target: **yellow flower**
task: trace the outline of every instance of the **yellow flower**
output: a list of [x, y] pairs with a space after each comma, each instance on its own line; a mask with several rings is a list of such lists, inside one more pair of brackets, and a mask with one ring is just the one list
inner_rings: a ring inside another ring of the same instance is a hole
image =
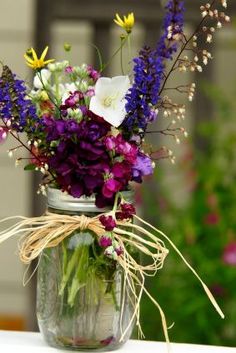
[[54, 61], [54, 59], [44, 60], [47, 54], [48, 50], [48, 45], [44, 50], [39, 59], [34, 49], [32, 48], [24, 54], [24, 58], [26, 59], [26, 64], [33, 69], [37, 70], [42, 68], [48, 64]]
[[134, 15], [133, 13], [129, 13], [127, 16], [123, 16], [123, 21], [121, 18], [118, 13], [117, 15], [116, 13], [116, 18], [114, 20], [115, 23], [119, 26], [123, 28], [127, 33], [131, 33], [132, 29], [134, 25], [135, 19], [134, 20]]

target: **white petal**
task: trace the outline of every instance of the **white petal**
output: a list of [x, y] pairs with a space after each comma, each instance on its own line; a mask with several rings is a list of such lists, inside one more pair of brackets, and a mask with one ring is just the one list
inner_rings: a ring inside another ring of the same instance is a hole
[[[95, 86], [95, 96], [92, 97], [90, 103], [90, 110], [94, 113], [104, 118], [108, 122], [115, 127], [120, 126], [126, 115], [125, 106], [126, 102], [124, 98], [130, 86], [129, 76], [117, 76], [112, 78], [103, 77], [98, 80]], [[111, 104], [105, 104], [111, 100]]]
[[100, 78], [99, 78], [95, 85], [95, 95], [102, 99], [103, 99], [105, 95], [106, 97], [108, 93], [109, 95], [110, 90], [111, 78], [106, 77], [102, 77]]
[[37, 74], [35, 75], [33, 84], [35, 88], [39, 89], [43, 89], [43, 85], [45, 85], [46, 86], [50, 78], [51, 74], [51, 72], [47, 69], [42, 69], [40, 72], [40, 77], [39, 74]]
[[95, 114], [101, 117], [113, 126], [116, 127], [120, 126], [124, 119], [126, 115], [125, 106], [126, 105], [122, 102], [116, 105], [115, 109], [112, 107], [104, 107], [104, 106], [96, 96], [92, 96], [89, 109]]
[[130, 86], [130, 84], [129, 77], [127, 76], [116, 76], [111, 79], [111, 83], [116, 85], [116, 86], [121, 88], [123, 87], [124, 89]]
[[126, 112], [121, 108], [122, 109], [117, 109], [115, 110], [111, 108], [107, 109], [106, 108], [106, 113], [104, 117], [103, 115], [104, 120], [105, 120], [111, 124], [112, 126], [116, 127], [116, 128], [120, 126], [124, 119], [126, 115]]
[[100, 100], [95, 96], [93, 96], [90, 101], [90, 104], [89, 109], [95, 114], [99, 116], [104, 118], [104, 114], [106, 114], [106, 108], [102, 105]]
[[68, 92], [72, 92], [72, 93], [76, 91], [77, 89], [76, 85], [74, 84], [76, 83], [67, 83], [66, 82], [65, 87]]

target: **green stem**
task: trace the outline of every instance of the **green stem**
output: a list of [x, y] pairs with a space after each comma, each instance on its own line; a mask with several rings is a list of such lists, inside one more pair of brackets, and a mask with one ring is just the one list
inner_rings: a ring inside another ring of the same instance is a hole
[[79, 247], [80, 251], [80, 253], [77, 259], [78, 262], [78, 266], [75, 272], [75, 275], [72, 281], [72, 283], [68, 293], [68, 304], [72, 307], [74, 304], [75, 298], [78, 292], [81, 287], [85, 286], [87, 277], [88, 265], [88, 256], [89, 254], [87, 245]]
[[[121, 71], [124, 76], [123, 58], [123, 48], [121, 45], [120, 53], [120, 57]], [[121, 37], [121, 44], [123, 40]]]
[[131, 36], [129, 36], [128, 39], [128, 63], [130, 64], [132, 62], [131, 49]]
[[102, 72], [103, 72], [108, 65], [110, 64], [113, 59], [119, 52], [124, 46], [127, 41], [128, 38], [130, 34], [126, 34], [128, 35], [123, 39], [122, 38], [121, 45], [119, 47], [113, 54], [108, 62], [104, 64], [102, 70], [99, 71]]
[[76, 248], [69, 262], [68, 262], [65, 274], [63, 274], [63, 276], [59, 292], [59, 295], [62, 295], [69, 279], [73, 270], [76, 265], [78, 258], [80, 250], [80, 247]]
[[115, 214], [117, 210], [118, 206], [118, 200], [120, 196], [120, 195], [119, 191], [118, 194], [117, 192], [115, 196], [114, 205], [112, 211], [113, 214]]
[[112, 298], [115, 306], [115, 310], [118, 311], [120, 310], [120, 308], [117, 302], [117, 299], [115, 293], [114, 286], [112, 283], [111, 292]]
[[55, 95], [57, 97], [55, 97], [58, 104], [59, 98], [60, 100], [59, 93], [59, 83], [58, 76], [56, 72], [54, 72], [54, 73], [53, 77], [54, 75], [55, 87], [56, 87], [55, 92], [56, 92]]
[[99, 71], [102, 72], [103, 68], [103, 61], [101, 53], [99, 49], [96, 45], [92, 44], [91, 43], [92, 47], [94, 47], [97, 53], [99, 62]]

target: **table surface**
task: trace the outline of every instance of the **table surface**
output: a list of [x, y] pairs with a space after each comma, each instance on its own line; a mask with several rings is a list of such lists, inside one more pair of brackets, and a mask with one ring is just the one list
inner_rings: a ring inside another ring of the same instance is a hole
[[[58, 350], [54, 348], [47, 346], [39, 333], [28, 332], [0, 331], [0, 352], [5, 353], [9, 353], [13, 352], [20, 353], [48, 353], [63, 352], [68, 353], [68, 350]], [[166, 353], [168, 352], [166, 343], [162, 342], [139, 341], [133, 340], [129, 340], [123, 347], [116, 352], [121, 353]], [[193, 345], [187, 344], [179, 344], [171, 343], [171, 353], [236, 353], [236, 348], [221, 347], [209, 346]]]

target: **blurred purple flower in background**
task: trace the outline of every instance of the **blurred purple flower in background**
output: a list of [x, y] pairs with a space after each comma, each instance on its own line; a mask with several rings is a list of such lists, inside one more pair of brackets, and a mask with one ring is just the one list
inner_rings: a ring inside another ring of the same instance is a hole
[[236, 241], [234, 241], [226, 245], [223, 252], [223, 260], [225, 264], [233, 266], [236, 266]]

